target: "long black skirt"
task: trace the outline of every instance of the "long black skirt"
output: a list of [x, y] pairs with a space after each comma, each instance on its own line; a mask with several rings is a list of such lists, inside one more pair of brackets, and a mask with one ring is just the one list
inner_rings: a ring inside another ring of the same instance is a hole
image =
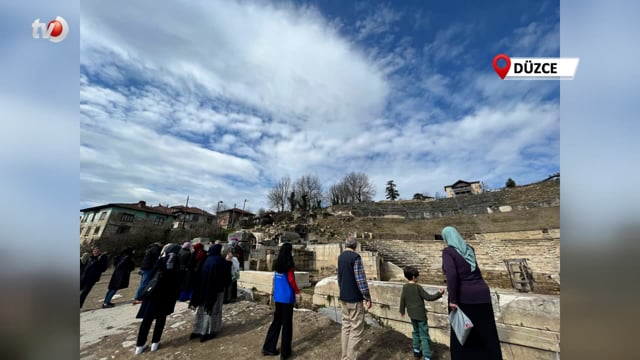
[[464, 312], [471, 321], [474, 326], [464, 345], [461, 345], [452, 329], [450, 339], [451, 360], [502, 360], [502, 354], [491, 302], [483, 304], [458, 304], [459, 308]]

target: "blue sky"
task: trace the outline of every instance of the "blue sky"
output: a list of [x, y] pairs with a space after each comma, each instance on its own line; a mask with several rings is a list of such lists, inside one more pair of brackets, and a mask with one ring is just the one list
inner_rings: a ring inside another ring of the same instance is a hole
[[377, 188], [376, 199], [383, 199], [386, 180], [394, 180], [402, 198], [410, 198], [417, 192], [434, 194], [459, 179], [482, 181], [491, 188], [501, 187], [509, 176], [521, 184], [537, 181], [559, 170], [559, 81], [501, 81], [490, 66], [494, 55], [559, 57], [559, 5], [558, 1], [528, 2], [459, 2], [455, 7], [444, 3], [419, 1], [383, 2], [310, 1], [305, 3], [257, 1], [135, 2], [112, 1], [84, 3], [81, 9], [80, 86], [80, 197], [82, 207], [114, 202], [183, 203], [188, 195], [191, 205], [213, 210], [220, 199], [228, 206], [248, 200], [249, 209], [267, 208], [266, 191], [282, 176], [318, 175], [325, 190], [350, 171], [366, 172]]

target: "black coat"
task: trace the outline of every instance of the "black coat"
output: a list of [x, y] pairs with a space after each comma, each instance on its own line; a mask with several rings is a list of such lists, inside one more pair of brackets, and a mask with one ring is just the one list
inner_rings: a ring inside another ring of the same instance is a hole
[[107, 270], [108, 264], [108, 259], [106, 254], [102, 254], [97, 257], [93, 256], [92, 255], [89, 261], [85, 267], [83, 272], [81, 276], [81, 288], [84, 288], [84, 285], [89, 284], [94, 284], [99, 281], [102, 273]]
[[224, 293], [224, 289], [230, 284], [231, 280], [230, 262], [228, 262], [220, 255], [213, 255], [210, 253], [203, 265], [200, 274], [200, 283], [196, 285], [190, 304], [192, 306], [198, 306], [203, 305], [205, 309], [211, 311], [219, 293]]
[[152, 271], [151, 278], [158, 272], [162, 272], [161, 278], [154, 292], [147, 297], [145, 297], [136, 317], [139, 318], [150, 318], [154, 319], [166, 316], [172, 313], [175, 308], [175, 304], [179, 297], [181, 284], [183, 279], [184, 272], [179, 263], [179, 259], [176, 259], [176, 264], [171, 269], [167, 269], [167, 264], [168, 256], [159, 259]]
[[161, 253], [162, 247], [156, 243], [152, 243], [154, 244], [149, 245], [145, 251], [145, 255], [142, 262], [140, 269], [143, 270], [149, 270], [153, 269]]
[[124, 255], [115, 260], [116, 265], [108, 286], [108, 289], [113, 290], [117, 290], [129, 287], [130, 275], [131, 271], [133, 271], [135, 267], [134, 263], [130, 255]]

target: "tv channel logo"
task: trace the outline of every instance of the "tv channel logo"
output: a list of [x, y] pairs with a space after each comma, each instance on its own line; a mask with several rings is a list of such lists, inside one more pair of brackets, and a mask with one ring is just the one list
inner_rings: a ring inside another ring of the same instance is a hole
[[52, 42], [57, 43], [61, 42], [65, 39], [68, 33], [69, 29], [68, 25], [65, 19], [59, 16], [58, 16], [53, 20], [52, 20], [47, 23], [41, 23], [39, 18], [33, 21], [32, 26], [32, 35], [34, 39], [47, 39]]

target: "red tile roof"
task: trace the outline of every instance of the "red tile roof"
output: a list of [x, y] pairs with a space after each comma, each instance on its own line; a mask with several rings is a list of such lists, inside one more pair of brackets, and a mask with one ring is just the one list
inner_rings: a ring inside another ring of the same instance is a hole
[[162, 206], [151, 207], [147, 206], [145, 201], [140, 201], [136, 203], [111, 203], [83, 209], [79, 210], [82, 212], [94, 211], [98, 211], [103, 209], [115, 207], [121, 208], [141, 211], [149, 213], [165, 215], [170, 216], [172, 215], [171, 211], [167, 211], [169, 208]]

